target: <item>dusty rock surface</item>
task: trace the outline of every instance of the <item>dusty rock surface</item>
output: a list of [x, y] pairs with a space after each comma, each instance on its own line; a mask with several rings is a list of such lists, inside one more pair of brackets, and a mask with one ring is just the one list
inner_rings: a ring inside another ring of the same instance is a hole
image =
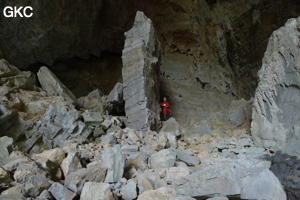
[[275, 150], [279, 150], [285, 153], [299, 157], [300, 151], [298, 147], [300, 142], [299, 138], [300, 130], [299, 121], [300, 123], [300, 111], [299, 107], [300, 99], [300, 92], [299, 88], [300, 84], [300, 77], [298, 73], [300, 68], [300, 58], [299, 39], [300, 33], [299, 29], [300, 25], [300, 18], [294, 18], [296, 19], [291, 19], [282, 27], [274, 32], [271, 37], [263, 61], [262, 69], [259, 72], [259, 83], [255, 93], [251, 129], [253, 135], [257, 143], [267, 148], [271, 148]]
[[123, 89], [125, 105], [125, 111], [127, 118], [128, 116], [127, 126], [131, 128], [144, 131], [157, 129], [160, 120], [159, 95], [159, 81], [160, 49], [160, 45], [153, 25], [151, 19], [147, 18], [143, 12], [138, 11], [136, 15], [133, 27], [129, 31], [125, 33], [126, 39], [122, 55], [123, 67], [122, 71], [123, 83]]

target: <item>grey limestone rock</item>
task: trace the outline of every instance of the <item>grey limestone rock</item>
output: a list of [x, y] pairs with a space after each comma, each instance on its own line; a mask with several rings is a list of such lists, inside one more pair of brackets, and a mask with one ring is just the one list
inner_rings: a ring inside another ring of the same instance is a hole
[[122, 72], [124, 89], [123, 92], [125, 103], [125, 111], [128, 118], [127, 125], [130, 128], [146, 131], [152, 129], [156, 129], [160, 119], [159, 114], [160, 114], [159, 99], [159, 74], [160, 52], [159, 42], [156, 38], [154, 28], [151, 20], [145, 16], [143, 12], [138, 11], [136, 14], [134, 25], [129, 31], [125, 33], [126, 38], [122, 56], [123, 66]]
[[262, 67], [258, 73], [259, 81], [258, 86], [255, 93], [252, 118], [251, 130], [257, 144], [293, 155], [300, 157], [300, 151], [299, 147], [300, 141], [300, 106], [300, 76], [299, 72], [300, 68], [300, 50], [299, 46], [300, 38], [300, 18], [295, 19], [290, 19], [285, 25], [274, 32], [269, 40], [268, 46], [264, 56]]
[[74, 103], [77, 101], [75, 96], [73, 94], [57, 77], [57, 76], [46, 67], [44, 66], [45, 67], [41, 67], [37, 74], [38, 78], [39, 81], [43, 89], [51, 96], [62, 96], [65, 100], [69, 102]]
[[255, 166], [256, 165], [247, 166], [243, 163], [239, 164], [231, 161], [229, 162], [220, 162], [197, 170], [176, 183], [176, 190], [178, 194], [190, 196], [197, 198], [201, 198], [207, 196], [211, 196], [216, 194], [226, 196], [238, 196], [242, 199], [259, 199], [261, 198], [267, 200], [286, 200], [286, 195], [277, 177], [268, 169]]
[[107, 98], [107, 101], [111, 103], [122, 103], [123, 99], [123, 84], [119, 82], [117, 82], [112, 90], [109, 94]]
[[149, 164], [151, 168], [169, 168], [174, 166], [176, 159], [176, 152], [172, 150], [168, 149], [164, 149], [160, 151], [156, 153], [155, 153], [150, 157]]
[[106, 148], [103, 152], [101, 157], [103, 162], [104, 167], [105, 167], [108, 169], [107, 174], [105, 180], [105, 182], [112, 183], [118, 182], [123, 176], [125, 164], [125, 159], [123, 154], [119, 145], [114, 145], [116, 146]]
[[167, 200], [171, 199], [171, 198], [176, 196], [176, 192], [173, 188], [169, 187], [161, 187], [161, 188], [154, 190], [150, 190], [143, 192], [140, 196], [139, 194], [138, 200], [154, 200], [152, 199], [159, 200]]
[[107, 169], [103, 167], [99, 164], [97, 164], [87, 168], [83, 168], [71, 173], [70, 174], [66, 176], [65, 182], [65, 186], [74, 192], [78, 193], [79, 195], [81, 191], [85, 182], [102, 182], [105, 180], [105, 176], [107, 171]]
[[200, 164], [200, 160], [199, 158], [194, 156], [192, 151], [187, 150], [176, 150], [177, 155], [177, 159], [181, 161], [182, 161], [188, 165], [194, 166]]
[[131, 200], [136, 199], [137, 195], [137, 184], [135, 180], [132, 179], [128, 181], [125, 185], [121, 187], [121, 194], [123, 199], [126, 200]]
[[4, 137], [0, 137], [0, 166], [1, 166], [5, 164], [9, 161], [9, 156], [13, 142], [13, 139], [9, 137], [5, 136]]
[[66, 176], [72, 172], [76, 171], [77, 170], [82, 168], [82, 166], [80, 162], [80, 160], [78, 156], [78, 153], [68, 153], [68, 156], [63, 160], [61, 164], [61, 168], [65, 176]]
[[59, 183], [55, 182], [56, 183], [53, 183], [49, 189], [49, 191], [56, 200], [71, 200], [75, 199], [76, 195], [75, 193], [67, 189], [66, 187]]
[[110, 186], [108, 183], [86, 182], [88, 183], [85, 183], [81, 194], [80, 199], [89, 200], [113, 200], [115, 199], [112, 194]]

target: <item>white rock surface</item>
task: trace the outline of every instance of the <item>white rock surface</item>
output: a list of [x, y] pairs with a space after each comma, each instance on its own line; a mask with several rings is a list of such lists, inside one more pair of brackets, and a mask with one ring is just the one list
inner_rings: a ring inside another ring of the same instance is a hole
[[300, 50], [299, 46], [300, 38], [300, 34], [299, 30], [300, 24], [300, 18], [295, 19], [290, 19], [284, 26], [273, 32], [263, 59], [263, 64], [258, 74], [259, 82], [255, 94], [253, 109], [251, 130], [257, 144], [293, 155], [300, 157], [300, 150], [299, 146], [300, 142], [300, 106], [300, 76], [299, 72], [300, 68]]
[[106, 183], [88, 182], [86, 183], [85, 183], [81, 194], [80, 199], [87, 200], [114, 200], [114, 198], [111, 192], [111, 190], [110, 185]]

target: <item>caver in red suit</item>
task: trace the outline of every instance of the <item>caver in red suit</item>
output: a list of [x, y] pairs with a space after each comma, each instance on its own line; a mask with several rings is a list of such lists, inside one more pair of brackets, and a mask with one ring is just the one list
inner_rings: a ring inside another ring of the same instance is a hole
[[172, 111], [170, 108], [171, 105], [165, 98], [164, 101], [159, 104], [162, 106], [162, 111], [164, 119], [165, 121], [167, 118], [167, 117]]

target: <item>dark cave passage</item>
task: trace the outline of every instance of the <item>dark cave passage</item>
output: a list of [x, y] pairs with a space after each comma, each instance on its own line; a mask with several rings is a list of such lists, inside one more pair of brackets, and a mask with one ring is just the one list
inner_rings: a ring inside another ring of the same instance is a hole
[[122, 68], [121, 56], [109, 53], [104, 53], [99, 57], [91, 57], [87, 59], [75, 58], [68, 59], [56, 61], [54, 65], [50, 67], [50, 68], [64, 83], [74, 94], [77, 97], [85, 96], [90, 92], [95, 89], [99, 89], [104, 95], [108, 95], [118, 81], [122, 83], [122, 76], [121, 72]]

